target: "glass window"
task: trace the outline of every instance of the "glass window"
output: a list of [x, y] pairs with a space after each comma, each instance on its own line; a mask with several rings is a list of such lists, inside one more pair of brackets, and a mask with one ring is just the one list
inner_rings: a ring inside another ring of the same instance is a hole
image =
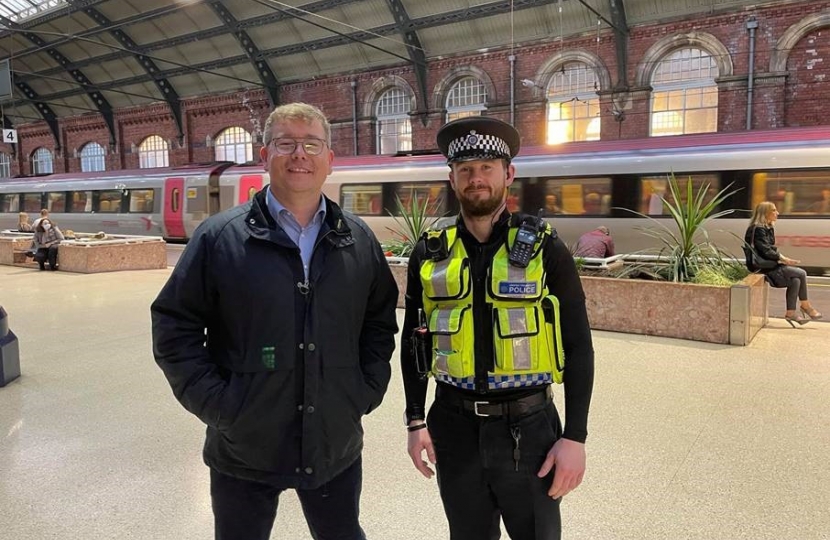
[[84, 213], [83, 212], [88, 213], [92, 211], [92, 191], [82, 191], [80, 192], [71, 192], [72, 208], [72, 212]]
[[253, 161], [253, 156], [252, 137], [246, 130], [240, 127], [232, 127], [224, 130], [214, 139], [215, 153], [215, 159], [218, 161], [230, 161], [241, 164]]
[[80, 153], [81, 167], [82, 172], [87, 172], [102, 171], [106, 170], [106, 151], [103, 146], [95, 142], [90, 142], [83, 147]]
[[0, 178], [7, 178], [11, 177], [11, 159], [9, 155], [5, 153], [0, 152]]
[[4, 194], [0, 195], [0, 212], [8, 213], [13, 212], [14, 213], [19, 212], [19, 194]]
[[450, 89], [447, 95], [446, 106], [447, 111], [446, 118], [447, 122], [461, 118], [480, 115], [485, 108], [487, 97], [486, 88], [482, 82], [473, 77], [465, 77], [456, 82]]
[[51, 151], [42, 147], [35, 150], [32, 155], [32, 173], [36, 175], [41, 174], [51, 174], [53, 171], [53, 157]]
[[23, 196], [23, 212], [31, 212], [38, 213], [43, 209], [41, 202], [42, 198], [40, 193], [24, 193]]
[[64, 213], [66, 210], [66, 197], [65, 193], [61, 192], [53, 192], [47, 194], [47, 208], [50, 212], [55, 213]]
[[752, 200], [753, 208], [762, 201], [767, 200], [775, 203], [777, 208], [782, 215], [830, 215], [830, 171], [824, 170], [786, 170], [788, 171], [762, 172], [753, 174], [753, 193]]
[[[640, 187], [641, 199], [639, 212], [648, 215], [669, 215], [662, 198], [670, 203], [674, 203], [670, 190], [668, 175], [646, 176], [640, 178]], [[698, 174], [694, 175], [678, 174], [676, 176], [682, 203], [686, 201], [687, 181], [692, 180], [693, 193], [697, 193], [704, 184], [708, 184], [706, 202], [710, 201], [720, 191], [720, 181], [718, 176], [714, 174]]]
[[152, 213], [154, 209], [154, 189], [134, 189], [129, 191], [129, 211], [139, 213]]
[[663, 59], [658, 63], [652, 75], [651, 120], [650, 128], [652, 136], [659, 136], [709, 132], [717, 131], [718, 90], [714, 80], [719, 75], [716, 61], [704, 50], [693, 48], [685, 48], [676, 51]]
[[[67, 7], [67, 2], [64, 0], [7, 0], [0, 3], [0, 15], [14, 23], [28, 23], [48, 13]], [[5, 23], [4, 26], [9, 26]]]
[[350, 185], [341, 187], [341, 205], [343, 209], [358, 215], [385, 215], [386, 213], [383, 208], [382, 193], [382, 184], [372, 184], [370, 185]]
[[552, 77], [547, 89], [548, 109], [547, 144], [554, 144], [577, 141], [599, 140], [601, 124], [597, 77], [593, 68], [581, 62], [565, 63]]
[[108, 190], [99, 192], [98, 207], [98, 212], [105, 213], [117, 213], [121, 212], [122, 190]]
[[153, 135], [146, 138], [139, 146], [139, 167], [143, 168], [169, 167], [169, 154], [168, 143], [158, 135]]
[[508, 187], [508, 191], [506, 199], [506, 207], [509, 212], [519, 212], [522, 208], [522, 184], [515, 182]]
[[403, 151], [408, 151], [412, 149], [412, 132], [409, 114], [411, 106], [411, 101], [409, 97], [402, 89], [392, 88], [383, 93], [376, 104], [377, 128], [377, 154], [392, 154]]
[[545, 190], [545, 215], [549, 216], [565, 214], [570, 215], [610, 215], [611, 201], [611, 178], [599, 177], [601, 178], [565, 178], [547, 179], [544, 184]]
[[[412, 205], [415, 200], [423, 208], [424, 201], [428, 199], [427, 208], [427, 215], [433, 217], [443, 217], [447, 212], [447, 204], [448, 182], [441, 182], [439, 183], [404, 183], [395, 185], [395, 193], [400, 199], [404, 207], [411, 211]], [[391, 209], [393, 214], [398, 215], [397, 208]]]

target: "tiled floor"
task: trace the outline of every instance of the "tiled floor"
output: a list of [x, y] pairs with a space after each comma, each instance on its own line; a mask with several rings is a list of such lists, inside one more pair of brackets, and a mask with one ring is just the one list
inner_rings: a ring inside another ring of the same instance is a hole
[[[830, 539], [830, 324], [811, 324], [795, 330], [774, 318], [749, 347], [742, 348], [601, 332], [595, 333], [597, 373], [588, 444], [588, 471], [583, 485], [562, 503], [566, 539]], [[167, 270], [89, 275], [38, 272], [0, 266], [0, 300], [19, 339], [23, 377], [0, 390], [0, 540], [212, 539], [208, 473], [200, 458], [204, 427], [178, 405], [151, 356], [148, 306], [168, 275]], [[400, 419], [403, 399], [400, 382], [396, 375], [383, 406], [365, 421], [363, 524], [371, 540], [448, 538], [435, 482], [423, 479], [409, 463]], [[309, 540], [295, 496], [284, 496], [272, 539]]]

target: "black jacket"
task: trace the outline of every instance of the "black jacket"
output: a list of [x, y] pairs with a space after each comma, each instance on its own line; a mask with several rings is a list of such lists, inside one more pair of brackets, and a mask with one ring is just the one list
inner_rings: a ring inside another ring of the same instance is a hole
[[378, 242], [367, 225], [326, 198], [326, 216], [311, 259], [307, 288], [299, 249], [271, 217], [265, 202], [265, 187], [251, 202], [209, 218], [197, 229], [170, 278], [151, 307], [154, 355], [181, 404], [208, 425], [203, 457], [207, 465], [228, 475], [266, 482], [285, 488], [314, 488], [326, 483], [353, 463], [361, 453], [363, 441], [361, 418], [381, 403], [390, 378], [390, 358], [395, 348], [397, 287]]
[[[750, 225], [745, 233], [745, 245], [753, 248], [755, 253], [759, 257], [768, 261], [779, 261], [780, 255], [778, 249], [775, 245], [775, 236], [773, 227]], [[747, 257], [746, 262], [748, 270], [752, 272], [759, 272], [765, 275], [774, 287], [787, 287], [787, 280], [783, 273], [784, 265], [780, 263], [770, 268], [760, 268], [751, 263], [747, 252]]]

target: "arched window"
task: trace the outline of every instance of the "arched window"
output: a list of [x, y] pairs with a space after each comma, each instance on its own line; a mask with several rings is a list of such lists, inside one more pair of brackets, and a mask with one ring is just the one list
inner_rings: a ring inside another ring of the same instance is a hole
[[215, 159], [218, 161], [232, 161], [236, 163], [245, 163], [253, 161], [253, 156], [252, 137], [246, 130], [240, 127], [231, 127], [221, 131], [214, 140], [215, 152]]
[[169, 154], [168, 143], [158, 135], [153, 135], [146, 138], [139, 146], [139, 167], [143, 168], [169, 167]]
[[592, 67], [582, 62], [568, 62], [555, 72], [549, 82], [547, 90], [548, 108], [548, 123], [547, 144], [555, 144], [567, 142], [599, 140], [601, 126], [597, 75]]
[[412, 150], [412, 133], [410, 119], [408, 114], [411, 108], [411, 101], [408, 95], [400, 88], [391, 88], [383, 93], [377, 101], [376, 109], [377, 125], [377, 154], [392, 154], [402, 151]]
[[682, 48], [663, 58], [656, 66], [651, 77], [652, 88], [650, 132], [652, 136], [674, 135], [717, 131], [718, 90], [715, 80], [719, 73], [716, 61], [708, 52], [697, 48]]
[[11, 175], [11, 160], [9, 155], [5, 153], [0, 153], [0, 178], [9, 178]]
[[106, 162], [105, 164], [106, 151], [103, 146], [95, 142], [90, 142], [82, 147], [80, 154], [82, 172], [102, 171], [106, 170]]
[[53, 157], [51, 151], [46, 148], [40, 147], [33, 152], [32, 157], [32, 174], [51, 174], [53, 171]]
[[465, 77], [455, 82], [447, 94], [446, 105], [447, 112], [446, 117], [446, 122], [461, 118], [480, 115], [485, 108], [487, 98], [486, 87], [481, 81], [473, 77]]

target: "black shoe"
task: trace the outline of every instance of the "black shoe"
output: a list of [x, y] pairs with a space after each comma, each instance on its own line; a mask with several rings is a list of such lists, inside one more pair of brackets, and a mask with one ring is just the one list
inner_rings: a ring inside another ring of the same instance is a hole
[[40, 271], [44, 271], [46, 268], [44, 267], [46, 266], [42, 264], [38, 266]]

